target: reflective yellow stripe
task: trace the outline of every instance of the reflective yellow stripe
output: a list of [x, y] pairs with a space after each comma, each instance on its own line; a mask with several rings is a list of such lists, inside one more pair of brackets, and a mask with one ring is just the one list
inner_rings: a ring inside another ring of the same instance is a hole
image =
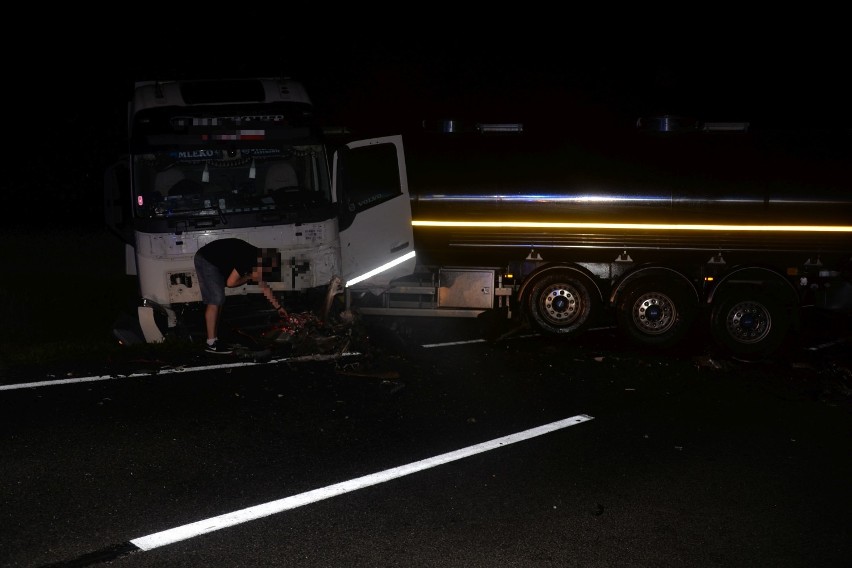
[[852, 226], [786, 225], [746, 225], [642, 223], [548, 222], [510, 221], [457, 221], [413, 220], [411, 226], [420, 227], [519, 228], [578, 229], [622, 229], [645, 230], [682, 231], [740, 231], [763, 232], [823, 232], [852, 233]]

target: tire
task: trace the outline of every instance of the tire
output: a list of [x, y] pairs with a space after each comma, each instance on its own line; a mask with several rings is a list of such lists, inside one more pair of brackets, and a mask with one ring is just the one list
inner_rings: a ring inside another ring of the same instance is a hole
[[619, 297], [617, 305], [616, 316], [619, 330], [628, 340], [637, 345], [657, 349], [668, 349], [679, 343], [689, 331], [697, 313], [697, 303], [694, 295], [684, 283], [655, 277], [644, 277], [628, 283]]
[[544, 275], [534, 282], [528, 296], [527, 311], [531, 324], [543, 332], [551, 334], [576, 336], [582, 334], [597, 315], [600, 308], [600, 302], [593, 293], [594, 284], [582, 274], [569, 271], [559, 271]]
[[766, 358], [775, 353], [784, 342], [790, 327], [790, 317], [778, 301], [771, 297], [752, 292], [744, 292], [724, 296], [713, 306], [711, 318], [711, 333], [715, 342], [732, 356], [750, 360]]

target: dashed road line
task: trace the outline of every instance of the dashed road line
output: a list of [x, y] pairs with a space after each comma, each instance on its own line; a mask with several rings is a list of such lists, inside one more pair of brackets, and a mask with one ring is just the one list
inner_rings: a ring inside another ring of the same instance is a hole
[[326, 361], [349, 357], [363, 355], [357, 352], [344, 352], [346, 353], [323, 355], [311, 355], [274, 359], [267, 361], [251, 361], [189, 367], [169, 367], [150, 371], [125, 374], [117, 374], [97, 376], [77, 377], [61, 379], [55, 379], [32, 382], [0, 385], [0, 391], [6, 391], [81, 383], [144, 377], [173, 374], [226, 369], [283, 363], [314, 361]]
[[259, 505], [202, 520], [133, 539], [127, 542], [89, 553], [69, 561], [47, 565], [41, 568], [64, 568], [89, 566], [109, 561], [141, 551], [147, 551], [254, 520], [258, 519], [392, 480], [484, 452], [500, 448], [592, 420], [592, 416], [579, 414], [568, 418], [418, 461]]

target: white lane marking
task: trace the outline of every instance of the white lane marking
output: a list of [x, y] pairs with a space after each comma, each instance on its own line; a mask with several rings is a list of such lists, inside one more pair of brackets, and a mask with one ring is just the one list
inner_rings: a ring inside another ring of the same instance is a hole
[[245, 362], [188, 367], [165, 368], [144, 372], [98, 376], [80, 377], [3, 385], [0, 385], [0, 391], [79, 383], [133, 378], [211, 370], [274, 364], [285, 362], [326, 361], [346, 357], [361, 355], [357, 352], [345, 352], [340, 354], [318, 355], [310, 355], [276, 359], [263, 362]]
[[[470, 344], [477, 343], [483, 343], [487, 341], [486, 339], [474, 339], [470, 340], [451, 342], [436, 343], [430, 344], [424, 344], [420, 346], [423, 348], [427, 348], [444, 347], [449, 346]], [[520, 339], [540, 336], [540, 334], [529, 334], [513, 336], [512, 335], [511, 339]]]
[[[485, 339], [474, 339], [472, 340], [427, 344], [420, 345], [423, 348], [431, 348], [478, 343], [482, 343], [488, 341]], [[539, 337], [543, 334], [537, 333], [531, 333], [527, 334], [512, 335], [506, 339], [523, 339], [528, 338]], [[601, 327], [589, 328], [587, 332], [599, 331], [603, 331], [615, 329], [615, 326], [603, 326]]]
[[458, 341], [452, 342], [448, 342], [429, 344], [424, 344], [420, 346], [423, 348], [432, 348], [450, 346], [459, 345], [463, 345], [477, 343], [482, 343], [486, 341], [485, 339], [476, 339], [472, 340]]
[[835, 340], [811, 346], [806, 349], [809, 351], [817, 351], [852, 341], [852, 337], [842, 337]]
[[257, 519], [391, 480], [483, 452], [498, 448], [592, 420], [592, 416], [581, 414], [572, 417], [436, 456], [379, 472], [288, 497], [177, 527], [131, 540], [132, 544], [143, 550], [149, 550]]

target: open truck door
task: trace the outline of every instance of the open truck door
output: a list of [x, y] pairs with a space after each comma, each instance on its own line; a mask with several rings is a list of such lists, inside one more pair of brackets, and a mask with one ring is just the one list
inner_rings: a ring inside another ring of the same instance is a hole
[[388, 287], [391, 280], [414, 273], [415, 257], [410, 202], [402, 138], [398, 135], [348, 143], [335, 154], [333, 162], [333, 176], [334, 194], [339, 207], [342, 284], [350, 290], [365, 290], [378, 294]]

